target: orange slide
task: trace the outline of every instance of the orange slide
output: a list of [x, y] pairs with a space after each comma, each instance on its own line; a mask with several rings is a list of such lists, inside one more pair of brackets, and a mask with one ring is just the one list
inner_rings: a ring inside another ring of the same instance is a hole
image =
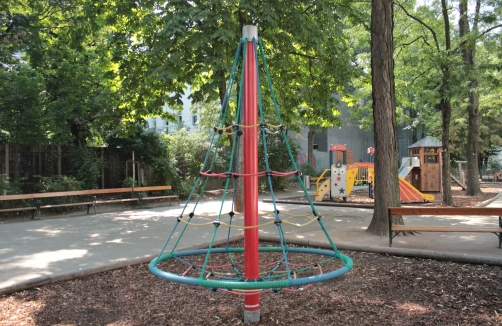
[[434, 200], [434, 196], [430, 194], [426, 194], [422, 193], [414, 187], [403, 178], [399, 176], [400, 197], [401, 201], [429, 201]]

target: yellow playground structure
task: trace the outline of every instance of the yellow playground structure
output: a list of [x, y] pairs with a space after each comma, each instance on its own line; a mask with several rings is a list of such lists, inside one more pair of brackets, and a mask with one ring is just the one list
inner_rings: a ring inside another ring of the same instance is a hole
[[[327, 193], [331, 192], [331, 197], [343, 197], [344, 199], [349, 196], [353, 189], [355, 184], [360, 183], [366, 183], [370, 188], [374, 175], [374, 162], [358, 162], [345, 165], [339, 161], [332, 165], [330, 169], [326, 169], [319, 177], [315, 179], [316, 191], [315, 201], [320, 202]], [[427, 201], [434, 200], [434, 196], [430, 194], [425, 194], [419, 191], [403, 178], [399, 176], [400, 197], [402, 201]], [[325, 175], [330, 172], [330, 176]]]

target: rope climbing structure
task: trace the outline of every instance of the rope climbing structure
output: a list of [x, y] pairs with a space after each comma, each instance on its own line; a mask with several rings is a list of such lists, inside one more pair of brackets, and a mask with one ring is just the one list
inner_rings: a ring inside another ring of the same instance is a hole
[[[250, 322], [259, 321], [259, 296], [267, 292], [288, 291], [301, 291], [315, 283], [331, 280], [343, 275], [352, 269], [352, 260], [338, 251], [308, 193], [295, 162], [281, 118], [266, 61], [262, 44], [255, 26], [244, 26], [243, 36], [238, 45], [227, 88], [220, 112], [202, 168], [185, 205], [157, 258], [151, 260], [150, 269], [153, 274], [169, 281], [245, 296], [244, 320]], [[296, 179], [309, 202], [312, 212], [304, 217], [279, 211], [275, 201], [272, 178], [287, 177]], [[317, 222], [330, 245], [330, 250], [288, 246], [284, 234], [284, 226], [303, 227]], [[210, 178], [225, 178], [225, 184], [219, 212], [212, 215], [198, 214], [197, 208]], [[267, 139], [271, 134], [281, 138], [286, 147], [291, 165], [289, 171], [273, 171], [268, 158]], [[188, 228], [206, 226], [213, 229], [208, 248], [176, 251], [181, 238]], [[265, 178], [271, 195], [273, 212], [258, 213], [258, 178]], [[218, 153], [223, 137], [232, 137], [227, 172], [214, 173]], [[259, 230], [274, 226], [280, 240], [278, 246], [259, 246]], [[263, 67], [271, 100], [270, 109], [265, 109], [258, 71], [259, 66]], [[234, 211], [236, 188], [241, 179], [244, 185], [244, 204], [243, 215]], [[314, 256], [314, 262], [307, 264], [296, 264], [290, 257], [295, 254]], [[244, 245], [236, 248], [231, 241], [232, 232], [244, 233]], [[214, 246], [217, 232], [225, 232], [228, 239], [225, 246]], [[258, 171], [258, 150], [263, 152], [265, 171]], [[226, 263], [211, 264], [212, 259], [215, 255], [224, 257]], [[171, 270], [165, 270], [163, 263], [177, 263]], [[232, 96], [238, 78], [240, 82], [237, 96]], [[230, 211], [224, 211], [224, 203], [231, 201]], [[239, 170], [238, 157], [243, 157], [243, 169]], [[236, 105], [230, 105], [230, 98], [238, 98]], [[233, 196], [230, 200], [226, 197], [233, 187]], [[170, 242], [175, 242], [171, 250], [166, 250]], [[300, 218], [306, 222], [297, 223]], [[269, 116], [275, 116], [271, 122]], [[260, 137], [262, 145], [258, 147]]]

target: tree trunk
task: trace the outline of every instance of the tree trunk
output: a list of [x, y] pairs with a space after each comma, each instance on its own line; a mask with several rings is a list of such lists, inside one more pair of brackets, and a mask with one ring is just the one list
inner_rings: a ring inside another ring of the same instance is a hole
[[[398, 176], [398, 162], [396, 128], [395, 111], [395, 98], [393, 56], [393, 0], [372, 0], [371, 27], [371, 47], [372, 91], [375, 144], [375, 179], [374, 214], [367, 231], [379, 235], [388, 235], [388, 216], [387, 211], [388, 207], [400, 207]], [[403, 224], [402, 217], [397, 222]]]
[[478, 99], [479, 97], [477, 89], [477, 80], [472, 80], [469, 84], [470, 91], [468, 108], [469, 116], [467, 146], [467, 185], [466, 195], [476, 196], [482, 194], [479, 179], [480, 177], [478, 165], [479, 142], [480, 134], [480, 120], [478, 108]]
[[[235, 193], [234, 200], [234, 211], [237, 212], [243, 212], [244, 210], [244, 185], [243, 178], [238, 178], [233, 181], [236, 182], [236, 186], [234, 188]], [[243, 173], [244, 169], [244, 154], [242, 150], [242, 137], [238, 137], [238, 141], [240, 142], [240, 147], [238, 159], [238, 169], [239, 173]]]
[[313, 148], [315, 132], [309, 128], [308, 135], [308, 145], [307, 154], [308, 164], [311, 164], [309, 165], [314, 166], [314, 162], [313, 158], [314, 158], [313, 152]]
[[[449, 97], [450, 83], [450, 75], [449, 66], [447, 65], [442, 65], [441, 69], [443, 74], [442, 84], [439, 91], [440, 99], [440, 106], [442, 114], [442, 147], [443, 151], [442, 156], [442, 183], [443, 195], [442, 204], [450, 207], [453, 203], [450, 178], [450, 162], [449, 139], [449, 132], [451, 116], [451, 102]], [[451, 47], [450, 30], [448, 13], [448, 9], [445, 0], [441, 0], [442, 8], [442, 12], [445, 35], [445, 42], [446, 50], [450, 51]]]
[[[479, 100], [478, 85], [478, 81], [475, 75], [474, 52], [475, 43], [468, 40], [464, 40], [461, 45], [461, 49], [464, 63], [467, 69], [469, 81], [468, 90], [469, 88], [469, 100], [467, 105], [468, 117], [467, 155], [467, 187], [466, 194], [472, 196], [481, 195], [479, 179], [480, 178], [478, 161], [480, 134]], [[464, 38], [469, 33], [468, 8], [468, 0], [461, 0], [459, 4], [460, 19], [459, 20], [459, 27], [460, 39]], [[478, 12], [476, 12], [474, 25], [477, 26]], [[477, 11], [479, 10], [479, 6], [477, 6]]]
[[[449, 139], [449, 131], [451, 115], [451, 104], [449, 100], [445, 98], [442, 93], [441, 98], [440, 105], [442, 113], [442, 167], [441, 165], [442, 173], [442, 183], [443, 195], [442, 204], [446, 206], [452, 206], [453, 202], [452, 195], [450, 177], [450, 162]], [[443, 85], [444, 85], [446, 77], [443, 80]], [[445, 71], [443, 68], [443, 72], [447, 71], [447, 67]], [[439, 92], [443, 92], [442, 90]]]
[[[233, 179], [235, 192], [234, 197], [234, 208], [233, 208], [235, 212], [243, 212], [244, 208], [244, 187], [242, 179], [236, 178], [238, 179]], [[243, 173], [243, 160], [242, 141], [242, 137], [237, 137], [238, 144], [235, 145], [239, 148], [238, 156], [234, 158], [234, 166], [230, 168], [232, 169], [237, 166], [237, 172]], [[223, 80], [219, 86], [219, 93], [220, 101], [223, 105], [226, 91], [226, 84]], [[233, 144], [233, 135], [229, 135], [230, 146], [234, 145]], [[239, 89], [240, 85], [237, 85], [237, 94], [239, 94]], [[232, 118], [227, 113], [227, 121]], [[224, 75], [223, 70], [220, 74]], [[234, 123], [232, 121], [228, 123]], [[240, 123], [240, 121], [237, 122]]]

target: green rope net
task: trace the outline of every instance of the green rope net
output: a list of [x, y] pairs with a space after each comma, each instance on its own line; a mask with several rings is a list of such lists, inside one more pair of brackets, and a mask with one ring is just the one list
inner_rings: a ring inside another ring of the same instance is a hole
[[[246, 126], [241, 123], [243, 87], [239, 87], [238, 101], [232, 118], [233, 124], [228, 124], [231, 113], [230, 101], [238, 72], [242, 86], [244, 61], [246, 55], [248, 41], [246, 37], [239, 42], [231, 72], [227, 85], [227, 89], [202, 168], [184, 207], [157, 258], [153, 259], [150, 264], [150, 269], [153, 274], [169, 281], [243, 295], [272, 291], [284, 290], [295, 291], [302, 290], [315, 283], [330, 280], [343, 275], [352, 269], [353, 263], [351, 259], [339, 252], [322, 222], [322, 217], [317, 211], [308, 193], [297, 168], [280, 114], [273, 88], [261, 41], [253, 38], [257, 67], [260, 58], [265, 74], [273, 107], [274, 121], [267, 121], [261, 91], [260, 79], [258, 76], [258, 102], [260, 123], [254, 126]], [[237, 159], [240, 151], [239, 138], [248, 128], [258, 128], [262, 141], [265, 170], [256, 174], [266, 179], [270, 191], [273, 211], [262, 215], [266, 222], [252, 227], [260, 228], [275, 225], [280, 239], [280, 246], [258, 248], [260, 253], [265, 253], [272, 263], [260, 265], [260, 280], [246, 280], [243, 269], [244, 248], [231, 247], [232, 230], [241, 230], [249, 227], [239, 226], [235, 219], [240, 215], [234, 212], [235, 192], [239, 177], [247, 176], [239, 172]], [[281, 219], [276, 203], [272, 181], [272, 177], [291, 177], [296, 179], [309, 203], [312, 213], [303, 218], [311, 217], [304, 224]], [[292, 247], [286, 243], [283, 225], [304, 226], [317, 222], [331, 246], [331, 250]], [[212, 215], [197, 214], [196, 210], [210, 180], [215, 177], [226, 178], [219, 213]], [[187, 228], [205, 226], [213, 229], [208, 249], [176, 251]], [[292, 167], [287, 171], [272, 171], [268, 158], [267, 139], [270, 135], [280, 136], [286, 148]], [[221, 146], [223, 136], [232, 138], [228, 170], [221, 173], [214, 172], [218, 155], [218, 150]], [[319, 258], [314, 262], [306, 265], [293, 263], [290, 257], [295, 254], [310, 254]], [[224, 247], [215, 247], [216, 234], [227, 228], [227, 241]], [[225, 255], [227, 263], [214, 265], [210, 264], [210, 258], [216, 255]], [[230, 211], [224, 211], [224, 205], [231, 187], [234, 188]], [[162, 263], [167, 261], [177, 261], [177, 267], [169, 271], [162, 270]], [[176, 242], [167, 254], [166, 249], [172, 240]], [[179, 232], [176, 241], [174, 236], [175, 232]], [[189, 202], [192, 209], [188, 211]]]

